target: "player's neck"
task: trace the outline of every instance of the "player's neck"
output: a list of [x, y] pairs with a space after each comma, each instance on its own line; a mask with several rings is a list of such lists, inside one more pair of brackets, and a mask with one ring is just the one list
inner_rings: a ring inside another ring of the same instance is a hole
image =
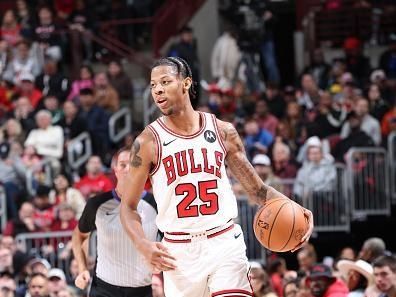
[[196, 111], [190, 106], [174, 115], [166, 116], [164, 117], [164, 121], [167, 126], [171, 129], [181, 134], [185, 134], [187, 135], [192, 134], [199, 130], [201, 126], [200, 118], [200, 114]]

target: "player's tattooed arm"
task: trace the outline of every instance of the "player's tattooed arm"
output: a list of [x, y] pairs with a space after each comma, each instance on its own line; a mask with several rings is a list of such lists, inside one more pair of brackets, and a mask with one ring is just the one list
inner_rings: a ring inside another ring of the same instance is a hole
[[256, 203], [260, 205], [273, 198], [282, 195], [273, 188], [265, 184], [258, 175], [253, 167], [247, 158], [244, 146], [235, 128], [232, 124], [218, 120], [218, 124], [220, 133], [227, 151], [226, 162], [231, 172], [240, 183], [251, 199]]

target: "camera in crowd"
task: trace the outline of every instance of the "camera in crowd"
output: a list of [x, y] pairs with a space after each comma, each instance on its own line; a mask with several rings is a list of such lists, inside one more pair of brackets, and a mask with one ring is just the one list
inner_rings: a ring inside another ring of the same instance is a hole
[[265, 23], [262, 16], [267, 7], [266, 1], [258, 0], [227, 0], [221, 2], [220, 9], [221, 13], [223, 16], [236, 30], [238, 45], [242, 51], [253, 52], [258, 50], [261, 39], [265, 32]]

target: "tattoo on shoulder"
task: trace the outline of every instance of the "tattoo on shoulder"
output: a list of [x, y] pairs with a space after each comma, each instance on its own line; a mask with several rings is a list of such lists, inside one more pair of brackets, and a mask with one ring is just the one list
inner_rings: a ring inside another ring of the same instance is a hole
[[140, 144], [138, 139], [137, 138], [134, 142], [132, 147], [132, 151], [130, 159], [130, 164], [131, 166], [136, 168], [141, 166], [142, 162], [142, 159], [138, 154], [140, 150]]

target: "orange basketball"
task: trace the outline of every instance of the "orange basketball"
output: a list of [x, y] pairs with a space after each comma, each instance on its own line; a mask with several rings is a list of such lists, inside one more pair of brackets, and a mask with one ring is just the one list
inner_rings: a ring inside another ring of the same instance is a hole
[[302, 207], [290, 199], [284, 198], [276, 198], [270, 200], [262, 207], [258, 210], [255, 217], [253, 226], [255, 235], [257, 239], [263, 246], [272, 251], [277, 252], [284, 252], [289, 251], [298, 245], [308, 228], [308, 223], [304, 215]]

